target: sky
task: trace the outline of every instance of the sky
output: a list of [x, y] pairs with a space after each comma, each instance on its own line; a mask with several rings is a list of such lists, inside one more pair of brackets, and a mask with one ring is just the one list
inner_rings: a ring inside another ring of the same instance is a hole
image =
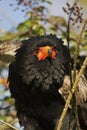
[[[25, 13], [20, 11], [23, 9], [23, 6], [20, 6], [19, 9], [20, 10], [14, 11], [14, 9], [17, 9], [17, 0], [0, 0], [0, 32], [8, 31], [13, 29], [14, 30], [16, 29], [17, 25], [21, 22], [23, 22], [26, 18], [27, 20], [27, 16], [25, 16]], [[68, 2], [72, 4], [73, 4], [74, 0], [48, 0], [52, 2], [52, 5], [48, 6], [49, 14], [50, 15], [62, 16], [66, 18], [67, 20], [67, 15], [63, 12], [62, 7], [65, 6], [66, 6], [66, 2]], [[12, 4], [13, 2], [14, 6], [9, 6], [9, 4]], [[87, 16], [87, 13], [86, 14]]]
[[[19, 23], [24, 21], [27, 17], [24, 17], [24, 14], [26, 13], [21, 12], [21, 9], [23, 9], [23, 6], [20, 6], [20, 9], [16, 11], [13, 10], [16, 9], [17, 9], [17, 4], [16, 6], [17, 1], [15, 0], [0, 0], [0, 30], [5, 31], [12, 29], [15, 29]], [[48, 7], [50, 16], [51, 14], [56, 15], [60, 15], [58, 16], [64, 15], [64, 13], [62, 9], [63, 5], [65, 5], [66, 1], [73, 1], [71, 0], [52, 0], [52, 5], [51, 5]], [[15, 6], [13, 7], [8, 5], [12, 3], [13, 3]]]
[[73, 3], [74, 0], [51, 0], [54, 1], [51, 3], [53, 4], [49, 6], [49, 13], [55, 15], [60, 16], [64, 16], [64, 14], [66, 18], [66, 16], [64, 12], [63, 13], [62, 7], [66, 5], [66, 2]]
[[[26, 18], [25, 19], [24, 14], [25, 13], [21, 12], [22, 7], [23, 8], [22, 6], [19, 10], [15, 11], [13, 10], [18, 8], [17, 7], [16, 2], [17, 4], [16, 0], [0, 0], [0, 31], [2, 28], [3, 32], [5, 29], [6, 31], [11, 29], [14, 28], [15, 29], [17, 27], [18, 23], [19, 23], [25, 20]], [[14, 3], [15, 6], [11, 7], [13, 6], [10, 6], [8, 5], [12, 3]]]

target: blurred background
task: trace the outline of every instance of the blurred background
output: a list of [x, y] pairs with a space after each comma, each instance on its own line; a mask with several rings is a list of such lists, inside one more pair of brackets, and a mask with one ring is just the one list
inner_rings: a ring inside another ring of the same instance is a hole
[[[28, 38], [32, 36], [47, 34], [51, 34], [49, 33], [55, 34], [59, 37], [62, 37], [64, 41], [64, 44], [68, 45], [67, 44], [67, 32], [68, 22], [70, 26], [70, 47], [71, 55], [73, 55], [78, 37], [82, 27], [84, 21], [87, 17], [87, 1], [85, 0], [13, 0], [0, 0], [0, 120], [5, 121], [11, 124], [15, 124], [18, 121], [16, 117], [16, 111], [14, 105], [14, 100], [9, 96], [11, 96], [9, 90], [7, 79], [8, 75], [8, 67], [10, 63], [14, 60], [15, 51], [21, 44], [21, 40], [27, 39]], [[84, 35], [81, 41], [82, 42], [79, 49], [79, 55], [87, 55], [87, 27], [84, 32]], [[74, 4], [75, 10], [72, 11], [74, 13], [70, 13]], [[0, 122], [0, 127], [3, 124], [4, 128], [3, 130], [5, 129], [4, 123]], [[19, 127], [18, 123], [16, 127]]]

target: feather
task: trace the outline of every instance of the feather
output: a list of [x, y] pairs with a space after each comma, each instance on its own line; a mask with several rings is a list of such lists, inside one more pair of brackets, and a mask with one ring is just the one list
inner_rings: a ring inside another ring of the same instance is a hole
[[[67, 47], [63, 45], [63, 40], [58, 38], [54, 35], [45, 35], [43, 36], [31, 37], [30, 39], [22, 41], [22, 46], [16, 51], [15, 60], [14, 62], [10, 64], [9, 69], [9, 75], [8, 79], [9, 81], [9, 85], [12, 97], [15, 99], [15, 104], [17, 111], [17, 115], [19, 119], [20, 124], [24, 126], [25, 130], [56, 130], [56, 125], [59, 119], [63, 109], [64, 105], [64, 101], [61, 96], [58, 92], [58, 90], [62, 85], [65, 74], [69, 74], [69, 53]], [[45, 59], [43, 60], [38, 61], [37, 57], [38, 56], [34, 54], [35, 50], [36, 50], [41, 47], [45, 47], [48, 46], [51, 48], [55, 48], [55, 50], [59, 53], [56, 53], [55, 58], [46, 55]], [[66, 115], [62, 129], [63, 130], [68, 130], [69, 128], [69, 110], [67, 114], [68, 115]]]

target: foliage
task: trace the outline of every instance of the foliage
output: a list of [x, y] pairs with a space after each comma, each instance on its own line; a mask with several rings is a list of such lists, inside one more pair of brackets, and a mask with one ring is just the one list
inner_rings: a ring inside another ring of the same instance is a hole
[[16, 33], [12, 32], [6, 32], [5, 34], [0, 37], [0, 41], [10, 41], [14, 39], [17, 35]]
[[[34, 0], [30, 1], [32, 0], [25, 1], [27, 0], [18, 0], [16, 4], [17, 4], [17, 6], [15, 10], [16, 11], [18, 10], [20, 6], [23, 6], [21, 11], [24, 12], [25, 10], [25, 15], [28, 17], [27, 20], [26, 20], [18, 25], [17, 27], [17, 31], [15, 33], [13, 32], [8, 32], [4, 34], [4, 35], [0, 37], [0, 40], [3, 41], [3, 40], [8, 41], [14, 39], [18, 40], [23, 39], [27, 37], [38, 35], [40, 35], [44, 34], [48, 31], [52, 33], [58, 33], [56, 34], [60, 33], [61, 35], [65, 33], [65, 31], [63, 31], [63, 28], [67, 28], [67, 26], [66, 22], [64, 18], [59, 16], [50, 16], [48, 15], [48, 11], [47, 6], [52, 3], [51, 2], [46, 0], [42, 0], [38, 1]], [[13, 9], [15, 5], [11, 3], [8, 5], [12, 6]]]
[[17, 28], [19, 35], [20, 33], [19, 37], [22, 38], [20, 37], [24, 38], [22, 37], [28, 37], [32, 35], [34, 36], [35, 35], [41, 35], [45, 33], [45, 29], [42, 24], [41, 24], [39, 19], [38, 18], [35, 20], [29, 19], [24, 22], [19, 24]]

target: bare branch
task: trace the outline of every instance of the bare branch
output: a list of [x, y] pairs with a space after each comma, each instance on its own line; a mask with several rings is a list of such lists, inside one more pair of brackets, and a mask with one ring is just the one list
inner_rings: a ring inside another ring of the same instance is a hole
[[87, 57], [86, 57], [84, 62], [82, 66], [78, 75], [77, 74], [77, 79], [75, 81], [75, 83], [74, 83], [70, 93], [69, 94], [68, 99], [67, 97], [66, 103], [61, 116], [59, 122], [57, 129], [58, 130], [60, 130], [62, 126], [64, 118], [67, 112], [70, 102], [75, 91], [77, 86], [82, 74], [83, 74], [85, 67], [86, 69], [87, 63]]

